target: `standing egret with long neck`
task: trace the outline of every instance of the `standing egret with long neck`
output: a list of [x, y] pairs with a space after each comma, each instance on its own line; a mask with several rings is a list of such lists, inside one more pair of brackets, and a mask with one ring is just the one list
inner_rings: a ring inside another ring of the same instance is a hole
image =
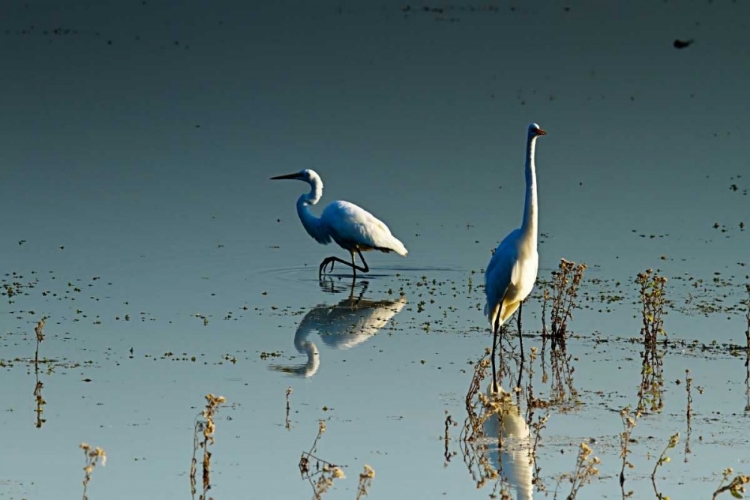
[[[328, 244], [332, 240], [350, 253], [351, 263], [334, 256], [325, 258], [319, 266], [319, 278], [323, 274], [329, 264], [332, 272], [334, 264], [338, 262], [352, 268], [355, 278], [356, 271], [369, 272], [369, 268], [361, 252], [372, 250], [378, 250], [386, 253], [395, 252], [405, 257], [408, 252], [403, 243], [393, 236], [387, 226], [369, 212], [354, 204], [344, 201], [332, 201], [323, 211], [320, 218], [312, 214], [309, 207], [318, 203], [322, 196], [323, 184], [319, 175], [314, 170], [306, 169], [296, 173], [272, 177], [271, 180], [288, 179], [300, 180], [311, 185], [311, 191], [299, 197], [296, 205], [298, 215], [307, 233], [321, 244]], [[355, 252], [361, 258], [363, 268], [355, 263]]]
[[528, 126], [525, 163], [526, 193], [522, 225], [508, 234], [497, 247], [485, 272], [485, 281], [486, 303], [484, 312], [490, 323], [493, 333], [492, 360], [493, 390], [499, 390], [495, 365], [497, 338], [501, 326], [518, 310], [520, 316], [522, 303], [532, 290], [537, 277], [538, 265], [537, 238], [538, 213], [535, 162], [535, 147], [537, 137], [547, 134], [535, 122]]

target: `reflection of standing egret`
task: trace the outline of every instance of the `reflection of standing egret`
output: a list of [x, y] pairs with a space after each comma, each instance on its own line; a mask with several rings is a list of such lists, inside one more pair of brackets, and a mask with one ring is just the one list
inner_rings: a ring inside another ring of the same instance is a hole
[[494, 389], [498, 390], [495, 362], [498, 331], [503, 324], [518, 309], [531, 291], [536, 280], [538, 268], [537, 235], [537, 214], [538, 210], [534, 154], [536, 137], [547, 134], [535, 122], [528, 126], [525, 173], [526, 179], [526, 192], [522, 226], [507, 235], [497, 247], [485, 272], [485, 288], [487, 301], [484, 310], [493, 331], [492, 366]]
[[401, 311], [407, 301], [405, 295], [396, 300], [387, 300], [375, 301], [351, 296], [335, 305], [319, 305], [310, 310], [300, 322], [294, 337], [294, 345], [298, 352], [307, 354], [307, 362], [298, 366], [272, 365], [271, 369], [306, 378], [312, 377], [318, 370], [320, 363], [318, 347], [308, 339], [312, 331], [317, 331], [325, 344], [334, 349], [349, 349], [366, 341], [387, 324], [390, 319]]
[[[377, 250], [388, 253], [395, 252], [403, 256], [407, 256], [407, 250], [401, 242], [393, 236], [385, 224], [370, 213], [356, 205], [345, 201], [332, 201], [323, 211], [321, 217], [315, 217], [310, 211], [309, 206], [317, 204], [322, 196], [323, 184], [319, 175], [314, 170], [306, 169], [296, 173], [272, 177], [271, 180], [292, 179], [307, 182], [311, 187], [311, 191], [300, 196], [297, 201], [297, 213], [308, 234], [321, 244], [328, 244], [332, 240], [350, 253], [351, 263], [334, 256], [325, 258], [319, 266], [319, 277], [330, 263], [332, 272], [335, 263], [339, 262], [352, 268], [355, 277], [356, 271], [369, 272], [369, 268], [361, 251]], [[355, 251], [359, 256], [364, 267], [356, 266], [355, 261]]]
[[510, 394], [498, 386], [498, 391], [493, 391], [494, 380], [487, 388], [487, 395], [497, 410], [489, 415], [484, 425], [485, 436], [498, 445], [489, 447], [489, 458], [492, 465], [503, 479], [508, 481], [509, 485], [516, 490], [518, 500], [529, 500], [533, 498], [533, 473], [534, 461], [531, 443], [529, 426], [521, 414], [518, 406], [513, 401]]

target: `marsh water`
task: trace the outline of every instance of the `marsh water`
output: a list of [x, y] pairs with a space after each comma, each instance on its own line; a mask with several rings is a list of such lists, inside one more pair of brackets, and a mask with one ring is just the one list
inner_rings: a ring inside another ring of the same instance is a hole
[[[735, 63], [747, 49], [745, 3], [631, 3], [617, 11], [574, 1], [567, 6], [493, 3], [475, 5], [282, 3], [274, 7], [188, 2], [177, 10], [161, 2], [90, 5], [12, 2], [2, 24], [1, 53], [12, 69], [2, 83], [0, 214], [3, 294], [0, 309], [0, 417], [6, 449], [0, 462], [0, 498], [55, 499], [81, 496], [84, 464], [81, 441], [106, 450], [107, 466], [94, 468], [87, 491], [88, 498], [189, 498], [195, 422], [209, 393], [227, 398], [215, 417], [209, 496], [216, 498], [311, 498], [315, 492], [299, 468], [301, 454], [311, 449], [322, 419], [326, 426], [313, 454], [345, 471], [323, 498], [355, 498], [365, 464], [376, 471], [367, 498], [484, 498], [504, 491], [512, 498], [566, 498], [582, 442], [600, 459], [599, 474], [579, 490], [577, 498], [711, 497], [728, 466], [738, 473], [750, 472], [750, 411], [746, 341], [750, 190], [747, 156], [748, 66]], [[522, 328], [525, 358], [521, 365], [515, 318], [503, 340], [506, 434], [489, 424], [484, 437], [470, 442], [462, 430], [470, 415], [466, 401], [477, 366], [492, 341], [483, 310], [483, 271], [495, 246], [522, 219], [524, 130], [534, 120], [549, 133], [537, 145], [540, 223], [540, 282], [524, 306]], [[383, 220], [410, 251], [408, 257], [368, 253], [371, 272], [353, 281], [341, 268], [320, 282], [317, 265], [328, 255], [347, 256], [338, 246], [320, 246], [303, 231], [293, 204], [306, 185], [269, 177], [314, 168], [326, 184], [321, 205], [338, 198], [357, 203]], [[620, 488], [622, 408], [636, 408], [643, 379], [642, 305], [635, 278], [648, 268], [667, 278], [657, 406], [647, 406], [631, 433], [624, 488]], [[542, 336], [542, 286], [563, 258], [587, 265], [563, 351]], [[651, 480], [657, 459], [677, 431], [679, 442]], [[685, 50], [672, 47], [674, 38], [695, 39]], [[44, 317], [44, 340], [38, 344], [34, 326]]]

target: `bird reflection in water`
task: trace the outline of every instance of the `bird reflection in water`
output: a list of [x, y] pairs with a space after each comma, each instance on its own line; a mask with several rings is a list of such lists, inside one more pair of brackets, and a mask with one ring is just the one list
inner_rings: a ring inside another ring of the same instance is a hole
[[[477, 487], [482, 488], [488, 484], [495, 484], [489, 496], [507, 499], [513, 498], [526, 500], [533, 498], [533, 491], [539, 484], [536, 476], [535, 459], [540, 430], [545, 426], [547, 415], [534, 421], [532, 409], [527, 407], [525, 412], [520, 409], [521, 402], [535, 399], [530, 378], [525, 387], [519, 386], [519, 391], [507, 392], [504, 388], [503, 380], [517, 380], [508, 362], [513, 359], [501, 344], [500, 369], [497, 386], [491, 374], [490, 350], [475, 364], [474, 373], [466, 398], [467, 415], [459, 442], [464, 461]], [[511, 497], [511, 490], [515, 490], [515, 496]]]
[[[368, 282], [363, 281], [358, 283], [361, 290], [355, 297], [355, 284], [351, 285], [349, 297], [334, 305], [321, 304], [313, 308], [304, 316], [295, 333], [294, 346], [298, 352], [306, 354], [308, 361], [299, 365], [271, 365], [270, 369], [287, 373], [294, 376], [310, 378], [317, 372], [320, 366], [319, 348], [309, 339], [312, 332], [318, 332], [322, 340], [328, 347], [341, 350], [354, 347], [368, 340], [387, 324], [389, 320], [399, 313], [407, 302], [406, 297], [402, 296], [395, 300], [373, 300], [362, 298], [368, 287]], [[321, 287], [329, 291], [337, 291], [331, 280], [321, 280]]]
[[519, 407], [513, 400], [510, 393], [506, 392], [501, 386], [497, 392], [492, 390], [493, 383], [491, 381], [487, 388], [487, 394], [492, 411], [484, 423], [484, 433], [490, 444], [487, 449], [491, 466], [498, 472], [502, 481], [508, 483], [516, 492], [516, 500], [528, 500], [533, 498], [533, 480], [534, 456], [529, 426], [522, 415]]

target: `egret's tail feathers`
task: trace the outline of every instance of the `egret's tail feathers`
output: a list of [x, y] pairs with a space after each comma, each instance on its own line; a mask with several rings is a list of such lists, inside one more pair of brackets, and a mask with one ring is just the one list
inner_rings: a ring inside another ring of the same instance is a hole
[[[489, 304], [485, 304], [485, 315], [487, 315], [492, 330], [494, 331], [495, 326], [495, 322], [496, 322], [500, 314], [501, 310], [501, 304], [497, 304], [493, 306], [490, 312], [489, 308]], [[489, 310], [489, 315], [488, 313]]]
[[408, 251], [403, 244], [400, 243], [402, 242], [397, 242], [399, 243], [399, 247], [394, 250], [395, 252], [404, 257], [408, 255]]
[[394, 237], [393, 236], [389, 243], [388, 248], [387, 246], [388, 251], [392, 251], [402, 256], [407, 256], [408, 252], [407, 250], [401, 241]]

